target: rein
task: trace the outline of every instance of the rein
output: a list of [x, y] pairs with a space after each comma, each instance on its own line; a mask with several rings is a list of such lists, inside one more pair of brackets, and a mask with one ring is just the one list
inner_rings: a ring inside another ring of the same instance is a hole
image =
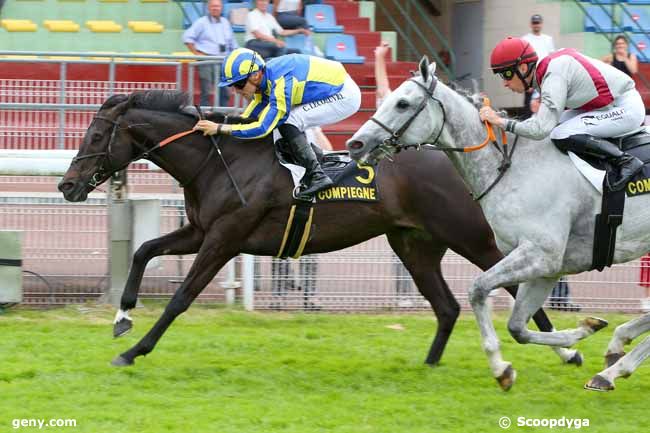
[[[459, 148], [439, 145], [437, 143], [444, 129], [446, 121], [446, 114], [442, 102], [433, 95], [438, 82], [436, 77], [432, 75], [432, 82], [428, 88], [413, 78], [408, 79], [423, 89], [431, 99], [438, 103], [442, 112], [442, 124], [433, 142], [408, 145], [404, 145], [399, 140], [418, 115], [422, 112], [429, 102], [426, 96], [420, 103], [413, 114], [401, 127], [394, 131], [373, 116], [369, 119], [392, 135], [369, 152], [369, 154], [377, 150], [390, 160], [390, 149], [394, 148], [396, 152], [413, 148], [419, 150], [424, 147], [429, 150], [469, 153], [482, 149], [491, 142], [502, 156], [501, 162], [498, 168], [498, 174], [495, 180], [480, 194], [473, 199], [479, 201], [490, 192], [493, 188], [502, 178], [511, 165], [518, 138], [517, 135], [509, 152], [506, 132], [501, 128], [501, 146], [498, 142], [492, 126], [488, 121], [484, 121], [487, 135], [485, 140], [478, 145]], [[486, 97], [483, 101], [484, 106], [490, 106], [490, 100]]]
[[[72, 158], [72, 165], [81, 160], [96, 157], [103, 157], [98, 170], [92, 177], [88, 183], [89, 186], [95, 188], [108, 178], [104, 166], [107, 161], [113, 172], [118, 172], [124, 170], [129, 164], [140, 159], [147, 159], [151, 160], [150, 154], [155, 151], [169, 144], [196, 131], [188, 130], [173, 135], [161, 141], [151, 148], [147, 148], [146, 144], [134, 140], [135, 145], [142, 151], [117, 169], [113, 169], [110, 156], [112, 152], [112, 144], [120, 124], [121, 115], [116, 121], [107, 117], [97, 115], [93, 118], [93, 122], [96, 120], [102, 120], [111, 123], [113, 127], [107, 148], [107, 151], [93, 153]], [[215, 151], [213, 146], [201, 165], [194, 173], [190, 180], [181, 183], [180, 187], [187, 187], [196, 179], [211, 158]], [[125, 129], [129, 129], [137, 126], [150, 125], [148, 124], [135, 124], [127, 125]]]

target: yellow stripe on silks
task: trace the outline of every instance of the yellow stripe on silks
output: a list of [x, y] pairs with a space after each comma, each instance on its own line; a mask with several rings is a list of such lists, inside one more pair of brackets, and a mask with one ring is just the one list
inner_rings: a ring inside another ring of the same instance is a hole
[[291, 102], [292, 106], [299, 105], [302, 103], [306, 81], [300, 81], [293, 76], [293, 84], [292, 89]]
[[[264, 133], [254, 137], [248, 137], [251, 138], [260, 138], [266, 136], [274, 129], [281, 118], [285, 115], [287, 110], [285, 92], [285, 80], [283, 76], [276, 81], [275, 94], [277, 113], [268, 128]], [[262, 111], [257, 121], [249, 124], [241, 124], [233, 125], [232, 130], [243, 131], [254, 129], [260, 127], [263, 123], [270, 110], [270, 102]]]
[[[264, 119], [268, 113], [270, 109], [270, 104], [267, 104], [264, 109], [260, 113], [258, 119], [254, 122], [246, 124], [233, 124], [230, 128], [234, 131], [243, 131], [251, 129], [258, 128], [262, 123]], [[252, 138], [258, 138], [256, 137], [249, 137]]]
[[262, 95], [258, 93], [254, 94], [254, 98], [248, 105], [242, 114], [243, 119], [244, 118], [248, 118], [257, 106], [261, 103], [262, 99]]
[[309, 238], [312, 222], [314, 209], [311, 206], [310, 210], [309, 217], [305, 225], [304, 231], [301, 240], [300, 244], [294, 256], [292, 256], [293, 259], [297, 259], [301, 256], [304, 249]]
[[337, 86], [342, 85], [347, 77], [347, 73], [344, 67], [341, 63], [317, 57], [310, 57], [309, 62], [309, 70], [307, 76], [307, 81], [313, 81], [325, 83]]
[[279, 250], [276, 256], [274, 257], [279, 258], [280, 258], [282, 253], [283, 253], [288, 236], [291, 226], [292, 226], [296, 205], [292, 205], [290, 212], [289, 218], [288, 218], [282, 242]]

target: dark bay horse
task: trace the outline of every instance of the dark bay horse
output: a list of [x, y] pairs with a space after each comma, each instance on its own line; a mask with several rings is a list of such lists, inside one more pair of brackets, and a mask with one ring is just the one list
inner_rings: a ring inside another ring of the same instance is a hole
[[[145, 157], [166, 171], [184, 186], [185, 205], [189, 224], [157, 239], [146, 242], [135, 253], [115, 324], [114, 335], [122, 335], [133, 326], [127, 311], [135, 307], [139, 288], [147, 262], [155, 256], [198, 253], [191, 269], [152, 329], [134, 346], [114, 359], [113, 365], [131, 365], [136, 357], [149, 353], [174, 319], [188, 308], [203, 289], [229, 260], [239, 254], [275, 255], [280, 247], [292, 200], [292, 182], [288, 173], [277, 161], [270, 136], [261, 139], [243, 141], [227, 136], [219, 138], [223, 154], [249, 205], [243, 207], [220, 160], [216, 157], [210, 140], [199, 133], [191, 134], [163, 147], [155, 147], [165, 138], [193, 127], [197, 119], [181, 110], [187, 103], [187, 95], [179, 92], [154, 90], [110, 97], [98, 111], [86, 133], [78, 153], [59, 185], [59, 189], [67, 200], [75, 202], [84, 201], [91, 190], [134, 160]], [[327, 252], [342, 249], [383, 234], [411, 274], [420, 292], [430, 303], [438, 320], [438, 329], [426, 360], [430, 364], [438, 364], [459, 313], [459, 306], [441, 275], [441, 260], [447, 249], [453, 250], [485, 271], [503, 258], [496, 247], [493, 235], [478, 206], [470, 197], [464, 184], [445, 155], [429, 152], [405, 152], [396, 157], [394, 164], [381, 164], [377, 180], [382, 199], [377, 203], [349, 202], [319, 203], [315, 205], [313, 227], [304, 254]], [[534, 317], [541, 330], [550, 331], [553, 326], [541, 309]], [[580, 364], [583, 359], [577, 351], [559, 354], [565, 362]], [[213, 120], [223, 121], [223, 115], [215, 114]], [[509, 288], [510, 294], [516, 293], [516, 288]]]

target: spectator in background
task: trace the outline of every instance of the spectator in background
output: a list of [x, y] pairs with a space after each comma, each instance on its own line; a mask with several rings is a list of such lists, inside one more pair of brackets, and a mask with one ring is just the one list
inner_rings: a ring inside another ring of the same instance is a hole
[[[531, 32], [523, 36], [522, 39], [530, 43], [537, 54], [540, 60], [556, 50], [555, 49], [553, 38], [549, 35], [542, 33], [543, 23], [542, 15], [536, 14], [531, 16], [530, 24]], [[539, 93], [531, 89], [531, 91], [525, 92], [524, 105], [524, 118], [528, 118], [539, 110], [540, 97]]]
[[[208, 0], [207, 4], [208, 14], [196, 20], [183, 34], [183, 42], [194, 55], [208, 55], [213, 56], [224, 55], [238, 47], [229, 21], [221, 15], [223, 7], [222, 0]], [[198, 66], [200, 83], [200, 105], [205, 106], [211, 105], [209, 96], [215, 89], [216, 76], [219, 72], [214, 64]], [[229, 89], [221, 88], [219, 95], [218, 106], [227, 106], [230, 98]]]
[[[531, 44], [538, 56], [540, 60], [547, 56], [555, 50], [553, 38], [549, 35], [542, 33], [543, 23], [542, 15], [536, 14], [531, 16], [530, 24], [531, 32], [523, 36], [522, 39]], [[566, 277], [561, 277], [550, 295], [550, 302], [551, 308], [555, 309], [571, 311], [580, 311], [580, 306], [569, 302], [569, 286]], [[524, 118], [528, 118], [539, 110], [541, 96], [538, 91], [532, 89], [524, 93]]]
[[300, 53], [301, 50], [287, 49], [285, 42], [275, 36], [288, 36], [301, 33], [307, 36], [311, 35], [310, 31], [304, 28], [290, 29], [283, 29], [273, 15], [267, 12], [267, 8], [269, 4], [269, 0], [256, 0], [256, 8], [249, 12], [246, 22], [246, 47], [261, 54], [264, 59], [281, 56], [285, 54]]
[[308, 29], [309, 27], [306, 20], [302, 15], [302, 0], [276, 0], [274, 3], [273, 15], [282, 28], [287, 29], [296, 29], [301, 28]]
[[612, 45], [612, 53], [605, 56], [602, 60], [618, 69], [631, 77], [638, 72], [638, 60], [636, 55], [629, 52], [629, 45], [626, 36], [621, 34], [621, 35], [616, 36]]
[[391, 92], [389, 81], [387, 75], [386, 57], [390, 48], [388, 42], [384, 41], [381, 41], [380, 45], [374, 49], [375, 63], [376, 98], [376, 109], [380, 106], [383, 101]]

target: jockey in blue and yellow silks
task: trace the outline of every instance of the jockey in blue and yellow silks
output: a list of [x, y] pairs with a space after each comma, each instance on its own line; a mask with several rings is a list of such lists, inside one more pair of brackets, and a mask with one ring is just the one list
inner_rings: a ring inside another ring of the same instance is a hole
[[350, 77], [341, 63], [312, 56], [295, 54], [275, 58], [266, 63], [255, 51], [242, 48], [233, 51], [226, 57], [222, 70], [220, 86], [232, 86], [235, 91], [251, 101], [241, 117], [257, 119], [253, 123], [225, 125], [203, 120], [198, 122], [194, 128], [208, 134], [222, 133], [245, 139], [264, 137], [277, 127], [281, 135], [289, 144], [298, 163], [307, 169], [303, 179], [304, 189], [298, 194], [302, 198], [309, 198], [315, 193], [332, 185], [332, 181], [324, 174], [304, 133], [307, 128], [335, 123], [345, 119], [359, 110], [361, 94], [359, 88]]

